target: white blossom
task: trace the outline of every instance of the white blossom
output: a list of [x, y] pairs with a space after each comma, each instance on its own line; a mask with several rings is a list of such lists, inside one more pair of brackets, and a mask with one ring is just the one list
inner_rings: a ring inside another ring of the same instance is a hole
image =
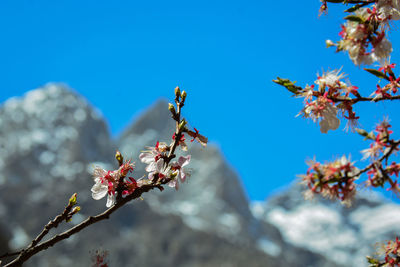
[[168, 185], [171, 187], [175, 187], [177, 191], [179, 188], [179, 182], [177, 179], [178, 176], [179, 178], [182, 183], [185, 182], [186, 179], [189, 175], [190, 177], [190, 172], [183, 167], [187, 166], [189, 164], [191, 157], [191, 155], [189, 155], [185, 157], [183, 156], [180, 157], [177, 162], [175, 162], [171, 163], [171, 170], [176, 172], [174, 174], [176, 175], [174, 179], [170, 181]]
[[116, 184], [121, 174], [117, 171], [107, 171], [99, 167], [94, 168], [93, 177], [95, 183], [91, 189], [93, 199], [98, 200], [106, 196], [107, 194], [107, 201], [106, 206], [111, 207], [115, 202], [115, 194], [116, 196], [115, 188]]
[[384, 20], [388, 19], [395, 20], [399, 20], [400, 18], [400, 1], [398, 0], [378, 0], [377, 4], [376, 5], [380, 18], [384, 19]]
[[322, 114], [322, 119], [319, 123], [320, 127], [320, 131], [323, 133], [327, 133], [328, 130], [336, 130], [339, 126], [340, 125], [340, 121], [337, 117], [337, 115], [338, 111], [336, 107], [329, 103], [327, 103], [325, 109], [321, 112]]

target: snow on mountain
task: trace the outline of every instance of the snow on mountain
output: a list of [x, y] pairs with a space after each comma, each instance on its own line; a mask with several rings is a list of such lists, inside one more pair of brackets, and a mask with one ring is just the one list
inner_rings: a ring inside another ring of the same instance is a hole
[[376, 248], [376, 243], [395, 238], [400, 231], [400, 206], [385, 199], [376, 193], [372, 192], [360, 192], [355, 202], [350, 209], [336, 203], [319, 198], [312, 201], [305, 201], [301, 192], [303, 188], [299, 185], [294, 185], [287, 190], [268, 199], [264, 202], [255, 202], [251, 205], [254, 216], [279, 228], [285, 241], [296, 246], [303, 247], [315, 252], [323, 254], [332, 261], [347, 266], [366, 266], [366, 255], [372, 255]]

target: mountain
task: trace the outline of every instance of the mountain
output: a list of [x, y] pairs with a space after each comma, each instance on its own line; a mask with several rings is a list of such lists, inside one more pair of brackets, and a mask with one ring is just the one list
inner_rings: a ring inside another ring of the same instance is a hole
[[254, 216], [277, 227], [282, 234], [285, 241], [296, 246], [302, 247], [314, 252], [323, 254], [330, 260], [346, 266], [366, 266], [366, 255], [372, 255], [379, 246], [376, 242], [383, 242], [389, 240], [394, 240], [400, 231], [400, 206], [371, 191], [360, 191], [353, 205], [349, 208], [337, 203], [318, 197], [312, 201], [305, 201], [302, 192], [303, 188], [298, 185], [293, 185], [286, 190], [268, 199], [264, 202], [252, 202], [252, 209]]
[[[366, 224], [366, 216], [376, 216], [370, 210], [384, 214], [385, 209], [395, 210], [396, 205], [378, 200], [360, 199], [351, 210], [345, 210], [328, 202], [308, 203], [300, 199], [299, 189], [291, 189], [261, 203], [250, 203], [236, 172], [226, 161], [218, 147], [211, 145], [203, 149], [198, 144], [190, 144], [192, 176], [178, 191], [169, 187], [162, 192], [153, 191], [143, 195], [144, 200], [136, 200], [117, 211], [109, 219], [94, 225], [32, 258], [25, 266], [90, 266], [92, 254], [97, 250], [107, 251], [110, 266], [323, 266], [354, 266], [350, 256], [357, 252], [360, 256], [364, 251], [356, 241], [368, 242], [385, 236], [378, 233], [388, 234], [386, 225], [382, 225], [384, 218], [378, 223]], [[62, 224], [54, 233], [62, 231], [86, 218], [105, 210], [105, 199], [96, 201], [91, 198], [90, 188], [94, 184], [90, 173], [95, 165], [117, 168], [113, 157], [117, 148], [121, 150], [124, 156], [137, 162], [133, 177], [140, 178], [144, 173], [144, 165], [137, 161], [140, 152], [146, 146], [154, 146], [157, 141], [170, 141], [174, 126], [169, 114], [166, 100], [158, 101], [128, 126], [116, 141], [111, 138], [106, 121], [90, 103], [74, 91], [61, 84], [48, 84], [21, 97], [8, 100], [0, 108], [0, 220], [0, 255], [4, 250], [1, 240], [7, 239], [11, 249], [15, 250], [25, 246], [38, 234], [47, 222], [62, 211], [72, 193], [77, 192], [79, 205], [83, 208], [69, 224]], [[345, 238], [350, 229], [357, 240]], [[346, 255], [346, 242], [352, 248]], [[334, 233], [343, 235], [341, 243]], [[312, 235], [317, 226], [321, 233]]]

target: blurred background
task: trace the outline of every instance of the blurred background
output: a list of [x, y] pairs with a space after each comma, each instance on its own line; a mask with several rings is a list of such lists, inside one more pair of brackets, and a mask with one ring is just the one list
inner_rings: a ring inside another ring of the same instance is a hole
[[[325, 202], [304, 203], [299, 188], [291, 183], [308, 168], [304, 160], [315, 157], [320, 161], [327, 161], [346, 154], [362, 166], [360, 150], [369, 147], [357, 134], [344, 131], [345, 120], [338, 130], [321, 135], [318, 124], [295, 117], [302, 108], [302, 99], [290, 98], [290, 93], [272, 82], [277, 76], [298, 81], [298, 85], [312, 84], [325, 71], [342, 68], [353, 85], [367, 96], [375, 89], [376, 78], [353, 65], [346, 54], [336, 54], [333, 49], [325, 48], [325, 39], [338, 41], [344, 7], [331, 5], [327, 15], [318, 16], [320, 1], [204, 1], [200, 2], [176, 1], [11, 1], [0, 2], [0, 70], [2, 77], [0, 88], [1, 115], [0, 166], [1, 215], [4, 232], [4, 242], [11, 250], [25, 245], [61, 207], [73, 192], [80, 191], [81, 201], [89, 207], [82, 211], [82, 217], [103, 209], [105, 204], [90, 200], [89, 190], [92, 184], [88, 171], [95, 163], [111, 166], [115, 149], [120, 149], [135, 160], [140, 150], [160, 139], [168, 140], [172, 134], [166, 101], [172, 101], [174, 87], [179, 86], [188, 93], [187, 102], [183, 112], [189, 123], [210, 139], [210, 146], [205, 150], [193, 145], [192, 180], [179, 191], [153, 195], [123, 212], [112, 221], [69, 241], [82, 247], [81, 252], [74, 251], [71, 244], [64, 244], [33, 258], [33, 266], [62, 266], [74, 263], [78, 266], [88, 266], [90, 254], [101, 246], [110, 253], [110, 266], [244, 266], [361, 266], [365, 263], [363, 256], [372, 251], [374, 242], [391, 237], [398, 229], [398, 206], [365, 190], [353, 209], [344, 209], [335, 203]], [[355, 107], [362, 127], [369, 131], [385, 116], [389, 116], [396, 137], [400, 117], [395, 103], [362, 103]], [[392, 62], [399, 60], [397, 24], [393, 26], [389, 39], [393, 44]], [[21, 208], [22, 198], [15, 198], [16, 193], [28, 198], [26, 207]], [[35, 209], [45, 206], [44, 217], [37, 217]], [[105, 230], [102, 239], [94, 234], [99, 229]], [[161, 257], [152, 258], [149, 246]], [[387, 199], [396, 200], [391, 194], [384, 193]], [[138, 177], [143, 167], [138, 166]]]

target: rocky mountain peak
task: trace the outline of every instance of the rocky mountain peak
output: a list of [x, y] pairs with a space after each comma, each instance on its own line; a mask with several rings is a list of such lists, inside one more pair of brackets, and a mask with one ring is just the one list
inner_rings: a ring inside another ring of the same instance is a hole
[[366, 266], [366, 255], [371, 255], [376, 249], [376, 242], [382, 242], [386, 240], [394, 239], [400, 230], [400, 206], [384, 198], [380, 194], [370, 191], [360, 191], [352, 206], [348, 208], [336, 202], [317, 197], [311, 201], [305, 201], [302, 192], [304, 188], [300, 185], [294, 184], [286, 190], [271, 197], [264, 202], [256, 202], [251, 205], [254, 216], [279, 228], [285, 241], [300, 247], [306, 248], [314, 252], [323, 254], [329, 259], [339, 264], [350, 266]]
[[[0, 133], [2, 137], [0, 141], [0, 169], [4, 169], [0, 175], [0, 182], [11, 182], [21, 181], [29, 170], [29, 179], [39, 181], [51, 176], [56, 177], [62, 175], [67, 178], [73, 177], [77, 172], [81, 172], [85, 167], [81, 163], [96, 160], [103, 160], [109, 158], [107, 154], [111, 146], [109, 132], [106, 124], [100, 113], [89, 104], [85, 99], [61, 84], [48, 84], [42, 88], [30, 91], [22, 97], [11, 98], [0, 107]], [[43, 166], [44, 168], [33, 168], [36, 166]]]

